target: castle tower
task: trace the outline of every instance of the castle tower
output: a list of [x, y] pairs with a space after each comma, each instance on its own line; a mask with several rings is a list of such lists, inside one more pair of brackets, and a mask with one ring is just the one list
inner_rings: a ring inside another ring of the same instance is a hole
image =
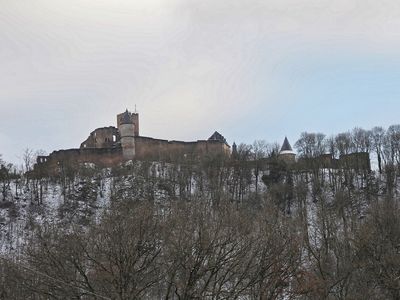
[[135, 122], [138, 118], [138, 114], [136, 114], [136, 119], [134, 115], [127, 110], [123, 113], [118, 115], [118, 129], [120, 134], [121, 140], [121, 145], [124, 159], [129, 160], [135, 158], [135, 140], [136, 132], [138, 136], [138, 130], [136, 129]]
[[125, 112], [117, 115], [117, 127], [119, 128], [123, 119], [125, 113], [128, 112], [135, 127], [134, 132], [134, 136], [139, 136], [139, 114], [135, 112], [136, 113], [132, 113], [128, 111], [128, 110]]
[[292, 163], [295, 162], [296, 156], [286, 136], [283, 144], [279, 153], [279, 158], [283, 160], [288, 163]]

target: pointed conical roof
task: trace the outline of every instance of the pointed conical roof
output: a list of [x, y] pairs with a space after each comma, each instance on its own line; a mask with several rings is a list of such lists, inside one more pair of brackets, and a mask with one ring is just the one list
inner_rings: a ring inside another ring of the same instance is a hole
[[280, 152], [287, 151], [293, 152], [293, 150], [286, 136], [281, 149]]
[[237, 146], [235, 142], [233, 142], [232, 146], [232, 150], [233, 152], [237, 152]]

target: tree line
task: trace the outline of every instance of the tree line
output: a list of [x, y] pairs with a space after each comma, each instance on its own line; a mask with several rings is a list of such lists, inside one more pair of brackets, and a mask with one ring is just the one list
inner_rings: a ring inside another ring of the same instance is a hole
[[[206, 157], [199, 161], [184, 159], [178, 163], [133, 162], [106, 170], [86, 165], [66, 165], [59, 175], [51, 178], [13, 173], [16, 177], [0, 180], [11, 182], [1, 202], [6, 204], [0, 210], [7, 211], [16, 223], [18, 212], [17, 195], [29, 195], [31, 216], [24, 226], [24, 241], [16, 250], [2, 254], [0, 261], [0, 299], [327, 299], [400, 299], [400, 225], [398, 179], [399, 170], [400, 126], [392, 126], [387, 130], [376, 128], [368, 131], [359, 128], [331, 137], [318, 133], [302, 133], [294, 148], [309, 166], [290, 165], [279, 159], [279, 145], [256, 140], [252, 145], [240, 144], [234, 158]], [[355, 169], [348, 165], [332, 168], [323, 168], [311, 160], [327, 153], [337, 157], [358, 152], [368, 152], [377, 165], [371, 170]], [[60, 189], [57, 220], [46, 220], [47, 198], [55, 189]], [[107, 197], [107, 203], [101, 208], [99, 200]], [[40, 214], [45, 221], [37, 221]]]

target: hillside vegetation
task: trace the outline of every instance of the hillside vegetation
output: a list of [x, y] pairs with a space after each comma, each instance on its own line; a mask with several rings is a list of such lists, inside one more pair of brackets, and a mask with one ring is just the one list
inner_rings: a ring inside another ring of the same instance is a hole
[[[33, 151], [25, 151], [22, 169], [2, 161], [0, 172], [0, 299], [400, 299], [400, 197], [399, 193], [400, 155], [400, 126], [391, 126], [387, 131], [377, 127], [369, 131], [357, 128], [350, 132], [327, 138], [321, 133], [303, 133], [295, 145], [299, 163], [287, 164], [279, 158], [277, 146], [259, 140], [250, 145], [241, 144], [233, 157], [206, 157], [196, 160], [183, 159], [174, 163], [134, 161], [109, 169], [102, 169], [90, 164], [78, 165], [63, 165], [56, 176], [49, 177], [33, 171]], [[334, 158], [358, 152], [370, 153], [372, 170], [349, 163], [328, 168], [317, 157], [330, 152]]]

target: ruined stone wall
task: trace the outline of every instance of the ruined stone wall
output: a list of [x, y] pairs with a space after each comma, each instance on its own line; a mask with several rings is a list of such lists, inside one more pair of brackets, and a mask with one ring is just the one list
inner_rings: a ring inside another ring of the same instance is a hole
[[200, 155], [204, 154], [217, 155], [224, 155], [229, 156], [231, 155], [231, 151], [229, 146], [225, 143], [218, 141], [210, 140], [206, 140], [208, 141], [198, 141], [196, 144], [196, 149], [195, 147], [196, 152], [200, 154]]
[[357, 153], [353, 153], [340, 156], [339, 163], [341, 167], [349, 168], [357, 170], [366, 170], [370, 171], [371, 169], [371, 165], [370, 160], [369, 153], [365, 152], [355, 152]]
[[142, 137], [135, 137], [136, 149], [136, 159], [143, 160], [156, 160], [169, 161], [178, 159], [184, 157], [188, 157], [197, 158], [202, 155], [230, 155], [230, 148], [226, 144], [216, 141], [200, 141], [192, 142], [172, 141]]
[[93, 163], [101, 167], [111, 167], [119, 164], [124, 161], [121, 148], [106, 148], [102, 149], [90, 148], [84, 148], [80, 149], [74, 149], [54, 151], [50, 155], [46, 157], [42, 157], [38, 158], [38, 162], [35, 166], [35, 169], [38, 170], [45, 169], [51, 174], [55, 174], [61, 171], [61, 168], [64, 166], [72, 167], [84, 163]]
[[336, 169], [343, 168], [350, 169], [358, 171], [371, 171], [371, 166], [369, 153], [363, 152], [354, 153], [343, 155], [338, 159], [331, 154], [324, 154], [319, 156], [315, 158], [299, 158], [297, 165], [302, 169], [318, 169], [323, 168]]
[[[229, 145], [216, 141], [203, 141], [191, 142], [171, 141], [156, 139], [145, 137], [135, 137], [136, 149], [136, 154], [135, 159], [142, 160], [167, 161], [174, 161], [179, 160], [185, 157], [196, 159], [206, 155], [230, 155]], [[50, 173], [56, 173], [60, 170], [61, 166], [73, 166], [85, 163], [93, 163], [101, 167], [110, 167], [115, 166], [127, 160], [123, 155], [123, 151], [121, 147], [113, 148], [86, 148], [63, 150], [55, 151], [48, 156], [39, 156], [35, 169], [45, 169], [50, 171]]]
[[82, 143], [81, 144], [80, 148], [111, 148], [115, 147], [118, 142], [120, 141], [120, 137], [118, 129], [112, 126], [109, 127], [99, 128], [93, 131], [87, 139]]
[[[139, 137], [141, 136], [135, 138], [136, 154], [136, 159], [141, 160], [170, 160], [170, 154], [169, 152], [173, 149], [169, 145], [168, 140], [155, 139], [146, 137]], [[182, 147], [174, 147], [177, 155], [182, 151]]]

